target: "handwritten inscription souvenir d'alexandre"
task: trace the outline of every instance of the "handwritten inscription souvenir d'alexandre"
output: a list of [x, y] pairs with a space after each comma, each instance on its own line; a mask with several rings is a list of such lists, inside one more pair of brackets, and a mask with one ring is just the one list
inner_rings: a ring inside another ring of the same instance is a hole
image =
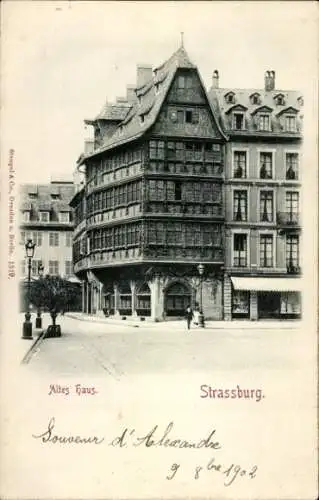
[[[174, 427], [174, 422], [170, 422], [167, 426], [162, 428], [157, 424], [145, 433], [139, 431], [134, 428], [126, 427], [116, 436], [110, 439], [105, 436], [84, 436], [70, 434], [66, 435], [58, 434], [56, 430], [56, 420], [52, 416], [43, 432], [31, 435], [34, 439], [39, 440], [42, 444], [73, 445], [104, 445], [116, 448], [140, 447], [151, 448], [184, 449], [186, 452], [191, 450], [206, 449], [217, 451], [223, 448], [222, 444], [217, 437], [217, 430], [215, 429], [208, 431], [205, 436], [195, 440], [179, 436], [178, 432]], [[232, 463], [228, 464], [221, 463], [217, 456], [212, 456], [208, 459], [202, 459], [200, 463], [195, 465], [193, 471], [189, 471], [185, 470], [182, 464], [173, 463], [166, 477], [167, 480], [173, 480], [177, 473], [184, 473], [193, 474], [193, 479], [198, 480], [204, 473], [216, 472], [223, 476], [224, 484], [227, 487], [234, 483], [237, 478], [255, 479], [258, 468], [257, 464], [250, 465], [245, 467], [239, 464]]]

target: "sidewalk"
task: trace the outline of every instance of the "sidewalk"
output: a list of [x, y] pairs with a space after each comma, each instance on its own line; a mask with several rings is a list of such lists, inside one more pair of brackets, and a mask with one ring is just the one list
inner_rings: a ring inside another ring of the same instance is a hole
[[[81, 321], [87, 321], [93, 323], [124, 325], [135, 327], [147, 328], [168, 329], [185, 329], [186, 320], [171, 320], [159, 322], [155, 322], [148, 319], [142, 321], [138, 318], [133, 318], [129, 317], [125, 320], [118, 318], [105, 318], [101, 316], [91, 315], [83, 313], [73, 312], [75, 313], [65, 313], [66, 317]], [[249, 329], [253, 330], [260, 329], [260, 330], [267, 329], [273, 330], [278, 329], [299, 329], [301, 326], [301, 321], [290, 321], [286, 320], [278, 321], [271, 321], [273, 320], [263, 321], [235, 320], [233, 321], [205, 321], [205, 329], [222, 330], [244, 330]], [[197, 328], [194, 325], [193, 328]]]
[[25, 320], [25, 316], [22, 312], [19, 316], [18, 330], [15, 335], [10, 338], [10, 346], [14, 350], [17, 357], [17, 362], [22, 362], [31, 350], [36, 346], [43, 331], [51, 323], [51, 319], [48, 313], [42, 313], [42, 329], [35, 329], [35, 322], [36, 314], [32, 313], [31, 317], [32, 327], [32, 339], [22, 339], [23, 329], [23, 323]]

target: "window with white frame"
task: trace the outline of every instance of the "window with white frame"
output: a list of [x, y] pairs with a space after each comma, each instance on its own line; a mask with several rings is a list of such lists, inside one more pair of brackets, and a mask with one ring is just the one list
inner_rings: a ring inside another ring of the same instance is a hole
[[49, 246], [59, 246], [59, 233], [57, 232], [50, 232], [49, 235]]
[[225, 100], [228, 104], [232, 104], [235, 103], [235, 94], [232, 92], [230, 92], [225, 95]]
[[295, 268], [299, 266], [299, 235], [286, 235], [286, 261], [287, 269], [290, 269]]
[[265, 222], [273, 222], [273, 216], [274, 212], [273, 208], [274, 200], [273, 192], [271, 191], [261, 191], [260, 194], [260, 221]]
[[37, 260], [33, 259], [32, 261], [31, 268], [31, 272], [33, 276], [38, 276], [39, 274], [39, 268], [42, 263], [42, 261], [41, 260]]
[[72, 232], [69, 232], [65, 233], [65, 245], [66, 247], [70, 247], [72, 246], [73, 234]]
[[260, 162], [260, 175], [259, 175], [261, 179], [272, 179], [273, 177], [273, 156], [272, 152], [260, 152], [260, 158], [259, 156]]
[[70, 213], [66, 211], [61, 211], [63, 212], [59, 212], [59, 221], [63, 223], [69, 223], [70, 221]]
[[247, 221], [247, 191], [245, 190], [234, 190], [233, 195], [233, 219], [236, 221]]
[[234, 151], [233, 154], [233, 174], [234, 178], [246, 178], [247, 176], [247, 152], [245, 151]]
[[49, 274], [52, 275], [58, 275], [59, 273], [59, 261], [55, 260], [50, 260], [49, 263]]
[[271, 124], [270, 115], [268, 114], [259, 114], [258, 119], [258, 130], [261, 131], [270, 131], [271, 129]]
[[232, 129], [235, 130], [243, 130], [245, 127], [244, 113], [234, 112], [232, 115]]
[[22, 214], [22, 218], [23, 222], [30, 222], [30, 211], [23, 211]]
[[38, 247], [42, 246], [42, 241], [43, 233], [40, 231], [33, 231], [32, 234], [32, 239], [33, 241], [36, 245]]
[[22, 277], [26, 275], [26, 263], [24, 258], [22, 261], [21, 259], [20, 266], [20, 273]]
[[296, 132], [296, 118], [295, 116], [287, 115], [285, 118], [285, 130], [288, 132]]
[[286, 191], [286, 212], [288, 220], [288, 222], [298, 222], [299, 210], [299, 192], [295, 191]]
[[73, 273], [73, 264], [71, 260], [67, 260], [66, 262], [65, 260], [65, 275], [68, 277], [72, 275]]
[[234, 233], [233, 236], [233, 266], [238, 267], [246, 267], [247, 265], [248, 259], [247, 236], [247, 234], [241, 233]]
[[297, 180], [298, 178], [299, 162], [299, 154], [295, 152], [287, 152], [286, 155], [286, 179], [289, 180]]
[[260, 254], [260, 267], [273, 267], [274, 263], [274, 257], [273, 253], [274, 249], [273, 240], [273, 235], [271, 234], [261, 234], [260, 237], [260, 246], [259, 250]]
[[50, 215], [48, 211], [41, 211], [40, 210], [39, 215], [40, 222], [49, 222], [50, 217], [48, 216]]

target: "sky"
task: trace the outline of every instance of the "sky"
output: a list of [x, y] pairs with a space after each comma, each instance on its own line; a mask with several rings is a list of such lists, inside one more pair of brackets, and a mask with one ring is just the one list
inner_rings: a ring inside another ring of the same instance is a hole
[[299, 89], [306, 94], [314, 91], [317, 74], [317, 8], [315, 2], [96, 2], [67, 1], [63, 2], [10, 1], [5, 0], [2, 4], [2, 63], [2, 154], [13, 148], [15, 152], [14, 161], [20, 182], [49, 182], [51, 177], [60, 175], [71, 177], [76, 165], [76, 161], [84, 148], [85, 129], [84, 119], [95, 117], [107, 99], [111, 101], [125, 94], [126, 84], [134, 84], [136, 80], [136, 65], [143, 62], [157, 66], [166, 60], [180, 45], [180, 33], [184, 31], [184, 45], [192, 61], [197, 65], [205, 84], [209, 89], [214, 68], [219, 70], [221, 87], [263, 88], [265, 70], [276, 70], [276, 88], [281, 89]]

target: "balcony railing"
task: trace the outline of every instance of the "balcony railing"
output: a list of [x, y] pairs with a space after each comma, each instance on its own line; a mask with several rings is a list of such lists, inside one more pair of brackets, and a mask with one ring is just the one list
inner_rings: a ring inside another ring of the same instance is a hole
[[300, 221], [299, 213], [285, 212], [278, 212], [277, 215], [277, 221], [278, 225], [293, 226], [299, 225]]

